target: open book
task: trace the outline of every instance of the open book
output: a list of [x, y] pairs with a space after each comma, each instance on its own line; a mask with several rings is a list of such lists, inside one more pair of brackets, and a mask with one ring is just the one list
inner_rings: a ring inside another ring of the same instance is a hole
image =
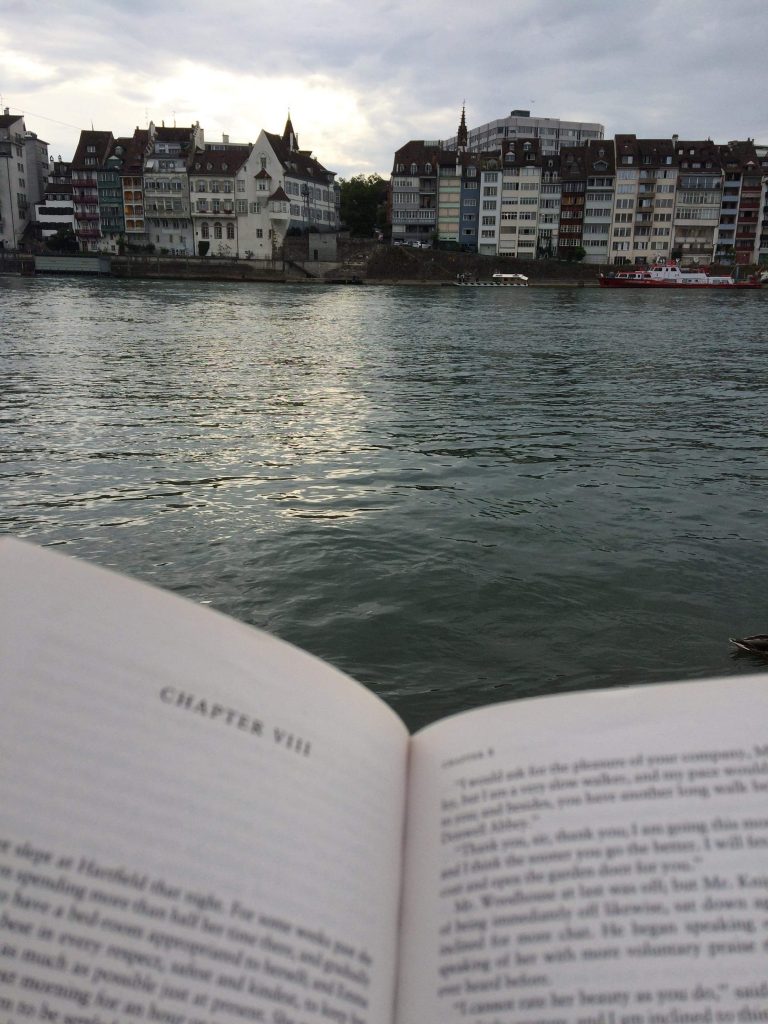
[[394, 713], [366, 689], [310, 655], [193, 603], [58, 554], [8, 539], [0, 542], [0, 1022], [70, 1024], [316, 1024], [735, 1024], [768, 1020], [768, 675], [537, 698], [451, 716], [411, 737]]

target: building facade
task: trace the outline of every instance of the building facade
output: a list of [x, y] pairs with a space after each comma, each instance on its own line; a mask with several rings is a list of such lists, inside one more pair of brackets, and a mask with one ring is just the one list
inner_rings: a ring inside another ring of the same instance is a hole
[[[506, 117], [498, 119], [468, 130], [467, 149], [477, 152], [500, 149], [503, 141], [538, 140], [541, 155], [557, 155], [562, 146], [577, 146], [592, 140], [599, 140], [604, 138], [604, 126], [597, 123], [569, 121], [553, 118], [531, 116], [530, 110], [515, 109]], [[457, 148], [457, 135], [439, 144], [447, 149]]]
[[47, 145], [32, 132], [27, 131], [23, 116], [10, 114], [10, 110], [7, 106], [0, 118], [0, 248], [14, 249], [19, 246], [32, 219], [35, 205], [42, 201], [47, 187], [49, 159]]
[[68, 230], [74, 231], [74, 213], [71, 176], [72, 172], [71, 163], [51, 159], [48, 178], [48, 182], [43, 200], [35, 206], [35, 217], [42, 241]]

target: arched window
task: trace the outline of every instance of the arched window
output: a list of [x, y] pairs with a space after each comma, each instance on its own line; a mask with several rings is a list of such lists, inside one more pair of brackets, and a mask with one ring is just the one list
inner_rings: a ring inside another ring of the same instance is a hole
[[209, 226], [207, 222], [203, 222], [201, 226], [201, 236], [204, 240], [209, 238]]
[[234, 239], [235, 233], [234, 224], [228, 222], [226, 230], [227, 239]]
[[214, 225], [214, 238], [218, 239], [222, 239], [222, 227], [221, 223], [217, 222]]
[[414, 175], [418, 173], [418, 167], [416, 163], [412, 163], [410, 169], [411, 174]]

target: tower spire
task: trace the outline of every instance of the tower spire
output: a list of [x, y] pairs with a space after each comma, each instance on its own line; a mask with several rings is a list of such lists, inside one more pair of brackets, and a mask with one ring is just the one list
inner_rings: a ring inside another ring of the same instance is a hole
[[288, 147], [289, 151], [294, 152], [298, 151], [299, 147], [298, 143], [298, 139], [295, 133], [292, 123], [289, 108], [287, 119], [282, 138], [283, 143]]
[[468, 133], [465, 116], [465, 101], [463, 101], [462, 106], [460, 121], [457, 133], [457, 148], [460, 150], [466, 150], [468, 143]]

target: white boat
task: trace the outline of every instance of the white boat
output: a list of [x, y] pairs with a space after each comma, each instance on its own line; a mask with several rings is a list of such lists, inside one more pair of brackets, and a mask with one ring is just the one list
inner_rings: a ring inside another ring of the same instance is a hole
[[508, 274], [497, 272], [492, 275], [491, 281], [481, 281], [478, 279], [472, 279], [471, 274], [458, 274], [455, 284], [459, 286], [470, 287], [528, 287], [528, 277], [518, 273]]
[[761, 287], [761, 281], [755, 274], [744, 280], [738, 280], [731, 276], [714, 276], [699, 268], [683, 268], [674, 260], [661, 260], [648, 267], [638, 267], [599, 275], [599, 283], [600, 287], [623, 288], [679, 288], [698, 289], [702, 288], [755, 289]]

